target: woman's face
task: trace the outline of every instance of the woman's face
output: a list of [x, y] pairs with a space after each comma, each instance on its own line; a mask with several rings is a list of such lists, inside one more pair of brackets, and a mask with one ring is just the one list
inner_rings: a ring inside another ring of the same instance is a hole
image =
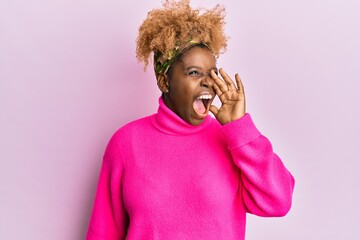
[[214, 82], [210, 75], [210, 71], [214, 70], [217, 75], [218, 71], [216, 65], [216, 59], [207, 47], [194, 46], [182, 54], [181, 57], [172, 64], [171, 74], [166, 74], [166, 79], [169, 92], [164, 94], [164, 101], [167, 106], [168, 107], [185, 121], [193, 125], [200, 125], [208, 114], [210, 106], [215, 96], [214, 91], [212, 87]]

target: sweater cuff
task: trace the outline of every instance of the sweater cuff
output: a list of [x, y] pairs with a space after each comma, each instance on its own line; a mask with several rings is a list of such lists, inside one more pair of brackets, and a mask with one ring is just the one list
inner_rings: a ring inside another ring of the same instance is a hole
[[256, 127], [249, 113], [246, 113], [244, 116], [239, 119], [236, 120], [231, 122], [224, 125], [220, 128], [221, 131], [224, 135], [227, 140], [229, 149], [233, 149], [244, 145], [259, 137], [261, 134], [257, 128]]

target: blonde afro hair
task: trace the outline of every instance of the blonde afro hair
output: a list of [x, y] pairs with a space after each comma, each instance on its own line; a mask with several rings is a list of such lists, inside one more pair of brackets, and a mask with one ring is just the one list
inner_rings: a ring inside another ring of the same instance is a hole
[[145, 63], [145, 69], [149, 62], [150, 54], [166, 54], [173, 49], [179, 44], [185, 44], [191, 40], [206, 44], [212, 53], [217, 57], [226, 50], [227, 42], [227, 38], [224, 32], [224, 23], [225, 11], [224, 7], [217, 5], [213, 9], [203, 10], [203, 14], [200, 9], [192, 9], [189, 4], [189, 0], [183, 0], [177, 1], [165, 0], [163, 3], [163, 9], [154, 9], [148, 13], [147, 17], [139, 28], [139, 34], [137, 39], [136, 56], [138, 60]]

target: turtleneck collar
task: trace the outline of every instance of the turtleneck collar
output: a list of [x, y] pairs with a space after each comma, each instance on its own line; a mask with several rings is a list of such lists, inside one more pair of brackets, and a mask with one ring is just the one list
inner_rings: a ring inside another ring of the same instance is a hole
[[159, 99], [159, 105], [158, 112], [152, 116], [152, 122], [155, 127], [159, 130], [165, 133], [172, 135], [188, 135], [197, 133], [207, 128], [211, 124], [212, 120], [211, 116], [208, 115], [200, 125], [195, 126], [188, 123], [181, 118], [175, 113], [166, 106], [161, 96]]

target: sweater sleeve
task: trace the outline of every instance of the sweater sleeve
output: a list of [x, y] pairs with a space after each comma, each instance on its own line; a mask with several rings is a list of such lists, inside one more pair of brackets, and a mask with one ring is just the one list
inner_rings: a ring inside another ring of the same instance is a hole
[[114, 136], [110, 141], [106, 148], [100, 172], [96, 194], [86, 239], [89, 240], [115, 240], [125, 239], [127, 230], [128, 220], [127, 214], [125, 210], [122, 198], [122, 192], [121, 181], [123, 173], [123, 165], [120, 159], [119, 149]]
[[247, 113], [241, 118], [222, 126], [221, 130], [227, 140], [229, 149], [235, 163], [239, 168], [241, 172], [241, 186], [240, 190], [242, 194], [245, 206], [248, 212], [257, 215], [266, 217], [283, 216], [290, 210], [294, 185], [294, 178], [284, 165], [281, 160], [273, 151], [270, 141], [258, 131], [253, 122], [250, 115]]

